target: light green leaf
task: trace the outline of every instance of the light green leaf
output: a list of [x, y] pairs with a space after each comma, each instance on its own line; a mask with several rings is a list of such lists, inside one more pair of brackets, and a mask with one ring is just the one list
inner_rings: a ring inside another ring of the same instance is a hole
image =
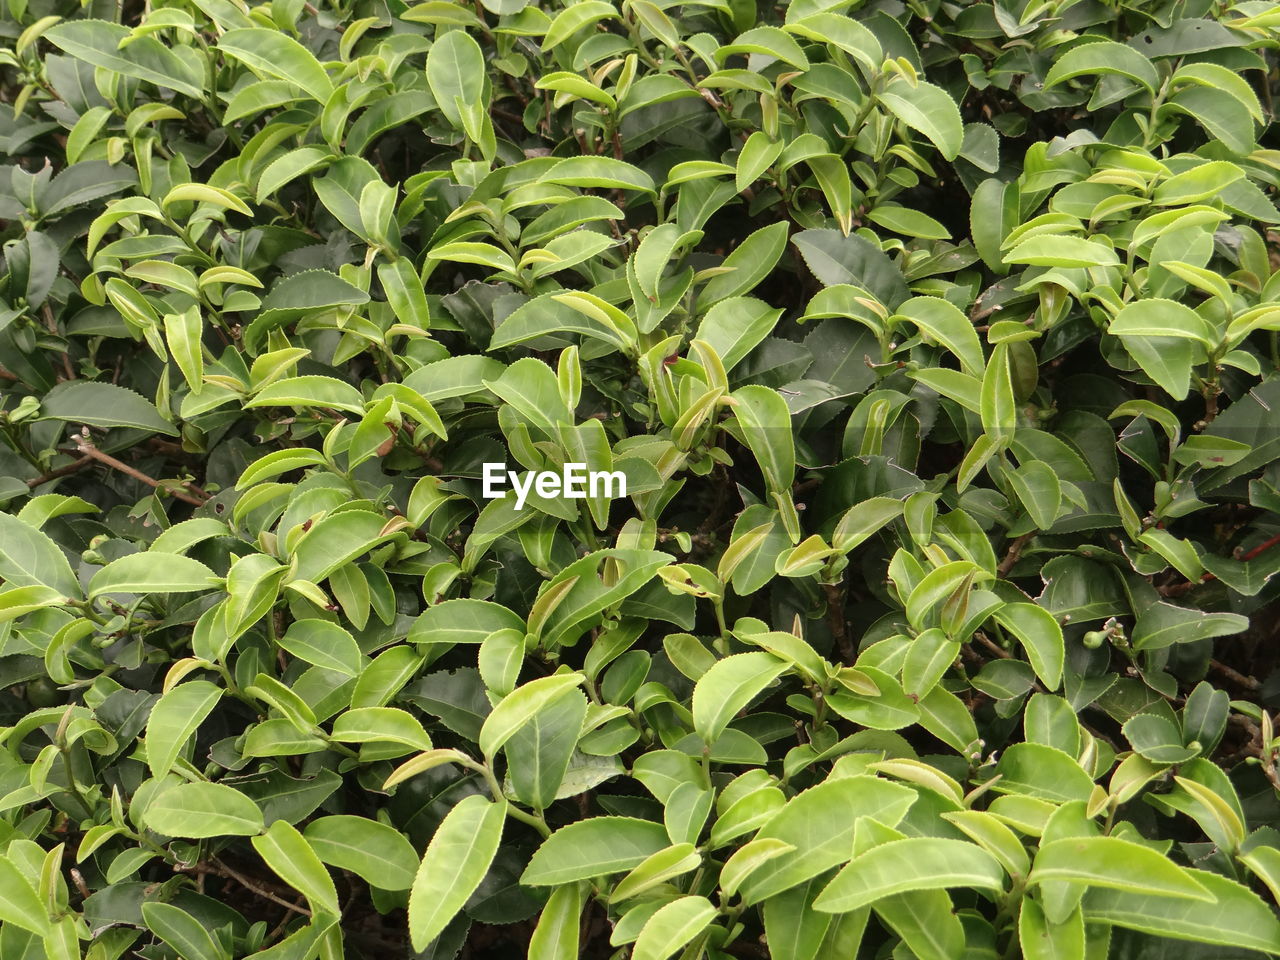
[[354, 872], [372, 886], [386, 890], [409, 890], [417, 872], [418, 858], [408, 839], [396, 829], [377, 820], [354, 815], [335, 815], [322, 817], [307, 824], [303, 832], [308, 843], [322, 862]]
[[326, 103], [333, 92], [333, 85], [322, 66], [312, 53], [291, 37], [281, 31], [263, 28], [242, 28], [228, 31], [218, 41], [218, 49], [243, 62], [253, 69], [296, 85], [322, 104]]
[[146, 727], [146, 742], [148, 765], [153, 777], [161, 778], [170, 771], [180, 750], [221, 699], [223, 691], [220, 687], [203, 680], [194, 680], [175, 686], [161, 697], [152, 708]]
[[1140, 85], [1153, 94], [1160, 81], [1156, 68], [1146, 57], [1132, 47], [1115, 41], [1083, 42], [1056, 58], [1044, 80], [1044, 87], [1048, 89], [1067, 80], [1083, 75], [1120, 75]]
[[193, 782], [179, 785], [164, 791], [149, 804], [142, 818], [148, 828], [166, 836], [199, 839], [223, 836], [254, 836], [264, 829], [263, 813], [257, 804], [243, 793], [226, 785], [203, 782]]
[[788, 668], [788, 663], [766, 652], [752, 652], [732, 655], [718, 662], [701, 677], [695, 686], [692, 699], [693, 726], [707, 745], [714, 744], [734, 716]]
[[472, 794], [460, 800], [446, 816], [434, 834], [421, 861], [410, 893], [408, 910], [410, 937], [415, 950], [421, 951], [440, 934], [483, 881], [496, 854], [502, 837], [506, 813], [506, 802], [493, 802], [478, 794]]
[[1190, 873], [1149, 847], [1116, 837], [1102, 836], [1087, 836], [1054, 840], [1042, 845], [1036, 854], [1028, 881], [1031, 886], [1053, 881], [1066, 881], [1113, 889], [1130, 893], [1194, 899], [1212, 902], [1214, 895]]
[[502, 699], [488, 716], [481, 730], [478, 742], [482, 752], [488, 758], [494, 757], [499, 749], [536, 714], [573, 690], [583, 683], [585, 676], [580, 673], [567, 673], [543, 677], [524, 684]]
[[716, 908], [705, 897], [689, 895], [678, 899], [664, 905], [649, 918], [636, 940], [631, 953], [633, 960], [665, 960], [689, 943], [709, 925], [717, 914]]
[[251, 843], [266, 864], [290, 886], [304, 894], [313, 911], [338, 915], [341, 911], [336, 890], [331, 876], [304, 836], [285, 820], [277, 818], [263, 835], [253, 837]]
[[1207, 871], [1183, 869], [1183, 875], [1206, 891], [1209, 896], [1195, 899], [1151, 894], [1142, 891], [1110, 888], [1089, 890], [1085, 896], [1082, 906], [1086, 922], [1110, 924], [1164, 937], [1280, 954], [1280, 925], [1273, 908], [1241, 884]]
[[109, 563], [95, 574], [89, 583], [88, 596], [92, 598], [107, 593], [178, 593], [209, 589], [214, 585], [214, 572], [203, 564], [189, 557], [173, 554], [136, 553], [127, 555]]
[[816, 910], [832, 913], [844, 913], [872, 903], [885, 896], [906, 891], [963, 887], [1002, 890], [1005, 874], [998, 861], [982, 848], [966, 841], [935, 837], [911, 837], [882, 844], [856, 857], [839, 872], [813, 902]]
[[481, 643], [491, 634], [499, 630], [512, 629], [525, 633], [525, 623], [511, 610], [496, 603], [467, 598], [446, 601], [428, 608], [415, 622], [408, 636], [410, 643]]
[[629, 870], [637, 866], [648, 857], [669, 846], [669, 838], [662, 824], [628, 817], [606, 816], [580, 820], [556, 831], [537, 850], [520, 878], [522, 883], [535, 886], [553, 886]]
[[913, 84], [901, 75], [895, 75], [879, 96], [880, 102], [901, 121], [933, 142], [946, 160], [954, 160], [962, 147], [964, 136], [963, 124], [957, 104], [946, 91], [931, 83], [921, 80]]
[[63, 551], [45, 534], [34, 526], [8, 513], [0, 513], [0, 540], [5, 546], [0, 552], [0, 576], [9, 587], [42, 586], [50, 588], [69, 598], [78, 598], [83, 593]]

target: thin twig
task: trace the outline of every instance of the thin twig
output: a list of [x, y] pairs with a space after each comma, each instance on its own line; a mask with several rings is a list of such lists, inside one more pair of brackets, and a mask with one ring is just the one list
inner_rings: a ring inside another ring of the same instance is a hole
[[[82, 435], [76, 442], [76, 450], [83, 455], [98, 461], [135, 479], [158, 490], [163, 486], [160, 482], [97, 448], [92, 442]], [[164, 487], [175, 498], [198, 507], [207, 502], [190, 494]]]
[[1242, 674], [1233, 668], [1215, 659], [1210, 659], [1209, 666], [1240, 687], [1250, 691], [1255, 691], [1259, 689], [1260, 685], [1259, 681], [1252, 677]]
[[295, 901], [295, 903], [287, 909], [282, 918], [275, 928], [264, 938], [264, 942], [269, 943], [273, 942], [284, 930], [290, 920], [293, 911], [306, 912], [301, 909], [302, 905], [305, 901], [305, 897], [300, 895]]
[[[50, 334], [56, 337], [60, 337], [56, 320], [52, 312], [50, 305], [47, 301], [43, 306], [43, 316]], [[63, 365], [67, 380], [73, 380], [77, 379], [68, 354], [65, 350], [61, 354]]]
[[29, 488], [34, 488], [55, 479], [75, 473], [93, 461], [91, 456], [83, 456], [74, 462], [52, 470], [36, 478], [25, 481]]
[[1005, 578], [1017, 563], [1026, 544], [1036, 536], [1034, 532], [1020, 535], [1011, 543], [1005, 556], [997, 568], [997, 574], [1001, 579]]
[[[1218, 579], [1213, 573], [1206, 572], [1196, 581], [1188, 581], [1159, 588], [1159, 593], [1164, 596], [1179, 596], [1191, 590], [1196, 586]], [[1270, 538], [1239, 557], [1242, 562], [1248, 562], [1280, 543], [1280, 534]]]
[[310, 910], [276, 895], [218, 860], [213, 860], [214, 867], [219, 874], [235, 881], [254, 894], [269, 900], [294, 912], [310, 917], [312, 914]]
[[1012, 657], [1011, 653], [981, 632], [977, 632], [974, 636], [975, 639], [991, 652], [999, 658], [1004, 659], [1008, 659]]
[[843, 583], [824, 583], [823, 587], [827, 601], [826, 616], [828, 627], [844, 664], [852, 664], [856, 659], [856, 653], [848, 637], [844, 608], [845, 604], [845, 594]]

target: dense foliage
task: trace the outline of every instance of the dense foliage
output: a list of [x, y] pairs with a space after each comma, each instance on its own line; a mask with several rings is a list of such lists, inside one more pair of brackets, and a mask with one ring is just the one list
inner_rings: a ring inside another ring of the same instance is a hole
[[[1273, 574], [1280, 570], [1280, 277], [1273, 247], [1280, 151], [1271, 147], [1280, 7], [1262, 0], [822, 0], [562, 1], [226, 0], [6, 0], [2, 25], [0, 392], [0, 949], [2, 960], [447, 957], [918, 958], [1246, 957], [1280, 953], [1280, 749], [1269, 710], [1280, 698]], [[483, 463], [547, 472], [575, 462], [626, 476], [625, 498], [482, 497]]]

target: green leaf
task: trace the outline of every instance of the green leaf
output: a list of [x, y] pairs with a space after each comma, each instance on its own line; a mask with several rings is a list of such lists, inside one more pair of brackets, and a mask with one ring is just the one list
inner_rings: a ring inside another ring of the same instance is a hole
[[717, 910], [705, 897], [691, 895], [682, 897], [660, 907], [646, 922], [632, 948], [631, 955], [634, 960], [666, 960], [699, 935], [715, 918]]
[[[523, 304], [505, 318], [494, 333], [488, 349], [495, 350], [519, 344], [535, 338], [562, 333], [576, 334], [607, 343], [624, 352], [634, 352], [635, 327], [625, 315], [587, 295], [561, 291], [536, 298]], [[508, 377], [499, 370], [500, 375], [491, 378], [499, 383], [510, 382], [516, 375]], [[520, 366], [524, 361], [516, 361], [512, 368]]]
[[896, 316], [914, 324], [926, 335], [944, 346], [960, 360], [962, 370], [971, 376], [980, 377], [985, 365], [982, 347], [972, 324], [958, 308], [941, 298], [921, 296], [912, 298], [899, 306]]
[[1064, 960], [1086, 956], [1086, 938], [1082, 915], [1079, 911], [1073, 911], [1066, 921], [1058, 924], [1048, 920], [1042, 907], [1034, 898], [1024, 897], [1021, 902], [1018, 928], [1019, 942], [1024, 960]]
[[584, 898], [581, 884], [575, 883], [560, 886], [553, 890], [542, 911], [537, 924], [530, 938], [527, 956], [529, 960], [576, 960], [579, 956], [579, 934]]
[[739, 389], [732, 394], [733, 409], [747, 444], [760, 467], [770, 492], [789, 495], [795, 471], [794, 441], [791, 429], [791, 415], [785, 401], [777, 391], [758, 385], [751, 385]]
[[485, 392], [485, 382], [498, 379], [506, 368], [498, 361], [488, 357], [473, 355], [460, 355], [443, 359], [420, 367], [404, 379], [403, 385], [413, 390], [431, 403], [452, 397]]
[[190, 913], [174, 905], [157, 901], [148, 901], [141, 904], [142, 915], [147, 927], [177, 952], [185, 960], [228, 960], [230, 955], [214, 939], [203, 923]]
[[901, 75], [895, 75], [879, 95], [879, 100], [895, 117], [933, 142], [945, 159], [954, 160], [959, 153], [964, 140], [964, 127], [957, 104], [945, 90], [927, 81], [911, 82]]
[[778, 59], [801, 71], [809, 69], [810, 64], [802, 49], [796, 41], [777, 27], [769, 26], [759, 26], [739, 34], [732, 43], [720, 46], [715, 52], [716, 62], [722, 65], [728, 57], [734, 54], [757, 54]]
[[766, 652], [753, 652], [733, 655], [717, 662], [698, 681], [693, 691], [692, 708], [694, 728], [707, 745], [714, 744], [734, 716], [788, 668], [788, 663]]
[[284, 32], [262, 28], [242, 28], [228, 31], [222, 35], [217, 44], [219, 50], [241, 61], [255, 70], [294, 84], [320, 103], [325, 104], [333, 93], [333, 85], [322, 66], [312, 53]]
[[598, 156], [577, 156], [562, 159], [539, 179], [543, 183], [579, 187], [608, 188], [652, 193], [656, 190], [652, 178], [637, 167], [624, 161]]
[[44, 37], [71, 56], [90, 65], [170, 89], [196, 99], [204, 98], [204, 77], [171, 49], [152, 36], [135, 34], [128, 28], [116, 23], [90, 19], [65, 20], [45, 32]]
[[522, 883], [535, 886], [553, 886], [625, 871], [635, 868], [648, 857], [670, 845], [667, 833], [662, 824], [628, 817], [606, 816], [578, 821], [556, 831], [537, 850], [520, 878]]
[[200, 562], [183, 555], [138, 553], [125, 556], [108, 564], [96, 573], [89, 583], [88, 594], [91, 599], [106, 593], [178, 593], [209, 589], [215, 585], [214, 572]]
[[1182, 89], [1169, 98], [1164, 108], [1166, 112], [1173, 111], [1190, 115], [1211, 135], [1236, 154], [1247, 154], [1256, 148], [1256, 138], [1251, 105], [1240, 100], [1229, 91], [1201, 85], [1192, 85]]
[[383, 742], [400, 744], [406, 747], [425, 751], [432, 749], [432, 741], [418, 720], [406, 711], [391, 707], [362, 707], [343, 712], [333, 724], [332, 740], [349, 743], [364, 743]]
[[0, 920], [40, 936], [44, 935], [50, 931], [49, 916], [36, 891], [26, 877], [8, 858], [0, 856]]
[[1083, 75], [1115, 75], [1122, 76], [1142, 86], [1150, 93], [1154, 93], [1160, 81], [1156, 68], [1148, 59], [1132, 47], [1117, 42], [1104, 40], [1079, 44], [1056, 58], [1044, 80], [1044, 87], [1048, 89], [1067, 80]]
[[322, 817], [307, 824], [303, 832], [308, 843], [319, 859], [328, 864], [355, 873], [372, 886], [386, 890], [409, 890], [412, 885], [418, 868], [418, 858], [408, 839], [396, 829], [377, 820], [351, 815], [335, 815]]
[[384, 533], [385, 520], [382, 515], [360, 510], [350, 510], [328, 516], [314, 523], [303, 538], [297, 542], [293, 552], [295, 564], [291, 579], [318, 583], [329, 577], [334, 571], [368, 551], [393, 535]]
[[360, 675], [364, 660], [358, 644], [348, 631], [336, 624], [321, 619], [301, 619], [293, 622], [282, 636], [278, 637], [276, 642], [284, 651], [308, 663], [352, 677]]
[[1062, 628], [1057, 618], [1045, 608], [1033, 603], [1008, 603], [993, 614], [997, 622], [1012, 633], [1021, 643], [1036, 674], [1049, 690], [1056, 690], [1060, 684], [1065, 662], [1065, 644]]
[[165, 836], [199, 839], [223, 836], [252, 836], [264, 830], [263, 813], [257, 804], [243, 793], [229, 786], [215, 783], [193, 782], [179, 785], [164, 791], [147, 806], [142, 818], [147, 827]]
[[1141, 893], [1165, 897], [1175, 897], [1212, 902], [1215, 896], [1190, 872], [1176, 865], [1150, 847], [1116, 837], [1088, 836], [1061, 839], [1042, 844], [1035, 856], [1027, 884], [1037, 885], [1053, 881], [1066, 881], [1113, 889], [1132, 894]]
[[0, 513], [0, 540], [5, 546], [0, 552], [0, 576], [8, 587], [43, 586], [57, 591], [65, 597], [76, 598], [82, 595], [80, 585], [64, 553], [49, 537], [33, 526], [8, 513]]
[[[258, 353], [271, 331], [297, 319], [344, 307], [353, 307], [367, 303], [370, 299], [367, 293], [327, 270], [303, 270], [285, 277], [274, 285], [262, 302], [262, 310], [250, 323], [243, 335], [245, 347], [252, 353]], [[334, 177], [340, 168], [336, 164], [329, 176]], [[320, 180], [314, 184], [319, 191]]]
[[1062, 505], [1062, 488], [1057, 474], [1051, 466], [1043, 461], [1031, 460], [1020, 465], [1016, 470], [1008, 471], [1005, 476], [1025, 509], [1038, 529], [1045, 530], [1054, 525]]
[[[698, 309], [711, 306], [723, 300], [748, 293], [767, 277], [777, 264], [785, 248], [788, 235], [788, 224], [781, 221], [756, 230], [746, 237], [724, 260], [721, 267], [725, 272], [711, 278], [698, 295]], [[699, 333], [700, 338], [707, 339]]]
[[1208, 638], [1237, 635], [1248, 629], [1249, 623], [1247, 618], [1238, 614], [1201, 611], [1178, 606], [1164, 601], [1159, 601], [1147, 607], [1138, 618], [1133, 630], [1132, 641], [1136, 650], [1158, 650], [1176, 643], [1188, 643]]
[[893, 204], [879, 204], [866, 214], [867, 219], [895, 233], [923, 239], [943, 240], [951, 238], [951, 232], [942, 224], [932, 217], [914, 209]]
[[616, 19], [619, 15], [617, 7], [602, 0], [584, 0], [560, 10], [552, 21], [541, 43], [543, 50], [550, 50], [586, 27], [605, 19]]
[[570, 693], [583, 683], [585, 676], [580, 673], [567, 673], [543, 677], [524, 684], [502, 699], [488, 716], [481, 730], [478, 742], [481, 750], [486, 758], [493, 758], [502, 746], [540, 711], [548, 707], [558, 699]]
[[770, 308], [768, 304], [751, 297], [730, 297], [716, 302], [701, 320], [697, 332], [697, 339], [707, 342], [721, 358], [726, 371], [730, 371], [748, 355], [775, 327], [783, 311]]
[[[572, 768], [575, 754], [589, 708], [586, 697], [579, 692], [571, 692], [540, 707], [532, 716], [504, 745], [511, 787], [517, 799], [537, 809], [547, 809], [560, 797], [578, 792], [572, 779], [566, 782], [567, 775]], [[606, 777], [618, 771], [616, 766], [609, 764], [593, 768], [581, 768], [585, 778], [589, 779], [594, 771], [604, 773]]]
[[996, 771], [1002, 778], [993, 786], [996, 791], [1032, 796], [1061, 803], [1074, 800], [1087, 801], [1092, 794], [1094, 785], [1090, 777], [1075, 759], [1057, 748], [1035, 743], [1015, 743], [1006, 749], [998, 762]]
[[304, 894], [313, 911], [339, 915], [341, 911], [332, 877], [302, 834], [285, 820], [275, 820], [263, 835], [253, 837], [251, 843], [266, 864], [289, 885]]
[[494, 802], [474, 793], [459, 801], [441, 822], [427, 848], [418, 869], [409, 897], [408, 913], [410, 937], [415, 950], [421, 951], [437, 938], [483, 881], [497, 853], [502, 837], [506, 814], [506, 802]]
[[365, 406], [364, 399], [358, 390], [347, 383], [334, 377], [310, 375], [278, 380], [265, 387], [244, 405], [246, 409], [259, 407], [288, 406], [299, 408], [317, 407], [351, 412], [358, 415], [363, 414]]
[[1003, 255], [1004, 263], [1069, 268], [1080, 268], [1110, 266], [1117, 265], [1119, 261], [1114, 249], [1104, 243], [1071, 236], [1039, 234], [1019, 242]]
[[377, 273], [388, 301], [400, 323], [426, 330], [430, 325], [430, 310], [423, 287], [417, 272], [407, 259], [402, 258], [393, 262], [379, 264]]
[[1213, 346], [1215, 341], [1206, 322], [1193, 309], [1174, 301], [1158, 298], [1150, 298], [1129, 303], [1116, 314], [1109, 325], [1108, 332], [1123, 338], [1136, 337], [1173, 337], [1195, 340], [1209, 347]]
[[162, 696], [153, 707], [147, 722], [146, 735], [147, 761], [153, 777], [162, 778], [170, 771], [182, 747], [212, 711], [222, 697], [222, 689], [207, 681], [195, 680], [177, 685]]
[[966, 841], [934, 837], [913, 837], [881, 844], [856, 857], [840, 871], [822, 891], [814, 902], [814, 909], [831, 913], [844, 913], [875, 902], [884, 896], [907, 891], [961, 887], [1002, 890], [1005, 874], [998, 861], [982, 848]]
[[177, 430], [158, 413], [157, 407], [133, 391], [113, 384], [86, 380], [71, 380], [57, 384], [42, 397], [39, 416], [43, 419], [52, 419], [107, 429], [119, 427], [135, 429], [172, 436], [178, 436]]
[[473, 104], [481, 101], [486, 72], [483, 53], [474, 39], [464, 30], [452, 30], [438, 37], [429, 50], [426, 62], [427, 79], [439, 109], [452, 125], [460, 126], [462, 117], [455, 103]]
[[294, 149], [273, 161], [264, 168], [257, 181], [255, 196], [259, 204], [295, 179], [330, 162], [333, 155], [321, 147], [307, 146]]
[[941, 680], [947, 669], [951, 667], [959, 653], [959, 641], [952, 640], [940, 629], [932, 628], [922, 631], [912, 642], [902, 666], [902, 680], [904, 692], [911, 696], [924, 696]]
[[1280, 952], [1280, 926], [1273, 909], [1247, 888], [1231, 880], [1206, 871], [1183, 869], [1182, 875], [1205, 890], [1209, 897], [1195, 898], [1154, 895], [1137, 890], [1113, 889], [1094, 889], [1086, 893], [1082, 906], [1086, 921], [1133, 929], [1156, 936], [1275, 953]]
[[758, 831], [756, 840], [777, 839], [796, 848], [760, 863], [741, 883], [742, 902], [752, 905], [793, 887], [851, 859], [855, 831], [861, 818], [872, 817], [888, 828], [896, 826], [919, 796], [914, 790], [878, 777], [857, 776], [825, 781], [795, 796]]
[[523, 635], [526, 623], [508, 608], [492, 602], [466, 598], [460, 598], [433, 605], [417, 618], [407, 638], [414, 643], [480, 644], [492, 633], [505, 629], [516, 629]]
[[826, 286], [846, 284], [862, 288], [889, 310], [895, 310], [911, 297], [911, 293], [898, 267], [874, 244], [858, 234], [843, 236], [838, 230], [810, 229], [794, 235], [793, 241], [814, 276]]
[[[1214, 197], [1245, 177], [1244, 170], [1236, 164], [1223, 160], [1216, 160], [1199, 164], [1169, 177], [1158, 184], [1153, 194], [1153, 202], [1163, 206], [1181, 206], [1198, 203]], [[1188, 223], [1188, 218], [1176, 220], [1176, 227]], [[1175, 228], [1175, 223], [1169, 223], [1167, 228]], [[1162, 218], [1170, 216], [1163, 213]]]

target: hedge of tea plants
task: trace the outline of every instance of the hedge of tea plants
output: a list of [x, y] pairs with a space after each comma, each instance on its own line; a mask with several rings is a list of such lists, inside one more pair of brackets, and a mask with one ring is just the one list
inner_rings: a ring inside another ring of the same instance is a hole
[[[1244, 958], [1280, 953], [1278, 582], [1280, 567], [1280, 145], [1273, 127], [1280, 6], [1261, 0], [689, 0], [270, 0], [6, 0], [0, 22], [0, 240], [0, 956], [5, 960], [450, 958], [862, 960]], [[569, 464], [615, 477], [578, 498], [528, 484]], [[485, 488], [485, 464], [500, 464], [527, 493]]]

